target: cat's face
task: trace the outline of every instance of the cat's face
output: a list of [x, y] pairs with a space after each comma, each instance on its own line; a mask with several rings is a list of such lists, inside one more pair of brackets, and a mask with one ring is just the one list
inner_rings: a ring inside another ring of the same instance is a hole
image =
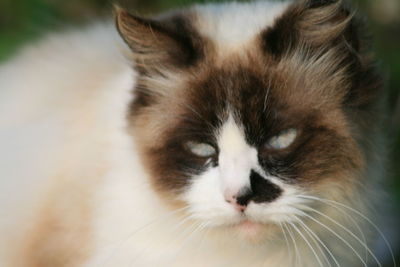
[[215, 28], [229, 29], [218, 24], [218, 18], [212, 21], [210, 7], [199, 7], [183, 13], [173, 14], [159, 21], [151, 21], [135, 18], [120, 10], [116, 14], [120, 31], [134, 52], [139, 78], [130, 117], [142, 156], [150, 174], [154, 188], [168, 202], [187, 206], [192, 217], [211, 226], [226, 226], [258, 236], [264, 226], [295, 220], [308, 200], [302, 196], [311, 194], [329, 198], [352, 195], [364, 166], [363, 151], [355, 134], [359, 131], [378, 82], [368, 62], [364, 62], [358, 53], [361, 48], [355, 26], [348, 13], [340, 4], [327, 3], [323, 5], [318, 1], [303, 2], [291, 5], [277, 4], [273, 15], [258, 7], [254, 16], [278, 16], [260, 30], [248, 29], [255, 34], [246, 40], [237, 40], [235, 44], [226, 45], [230, 34], [222, 31], [215, 37]]

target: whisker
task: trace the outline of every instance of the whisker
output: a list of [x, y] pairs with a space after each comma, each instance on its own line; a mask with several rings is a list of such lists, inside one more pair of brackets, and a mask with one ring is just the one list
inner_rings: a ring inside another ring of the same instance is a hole
[[356, 250], [355, 250], [353, 246], [350, 245], [348, 241], [347, 241], [342, 237], [334, 231], [329, 227], [324, 224], [306, 213], [303, 213], [303, 217], [304, 216], [312, 220], [320, 225], [326, 229], [333, 234], [344, 243], [353, 251], [363, 264], [366, 267], [367, 267], [367, 265], [366, 263]]
[[337, 225], [349, 234], [355, 239], [364, 247], [377, 263], [379, 265], [377, 266], [382, 266], [382, 265], [375, 255], [366, 244], [361, 241], [358, 237], [344, 226], [335, 220], [328, 216], [310, 207], [307, 208], [329, 220]]
[[293, 257], [290, 251], [289, 243], [287, 235], [285, 229], [283, 227], [281, 222], [279, 222], [279, 225], [284, 236], [286, 246], [287, 250], [290, 260], [291, 261], [293, 261]]
[[[178, 235], [173, 234], [178, 230], [179, 230], [181, 225], [182, 225], [191, 219], [192, 219], [192, 216], [190, 215], [186, 216], [183, 216], [182, 220], [176, 225], [174, 226], [176, 227], [171, 228], [169, 233], [171, 236], [171, 238], [175, 238], [179, 240], [180, 238], [184, 238], [188, 233], [189, 236], [193, 228], [197, 228], [201, 223], [197, 222], [194, 222], [187, 227], [186, 227], [184, 231], [180, 232]], [[154, 241], [156, 240], [152, 240], [153, 242], [147, 242], [146, 245], [147, 248], [143, 248], [145, 249], [140, 253], [147, 253], [147, 251], [150, 247], [150, 251], [152, 249]], [[130, 266], [137, 266], [135, 263], [135, 259], [132, 259], [132, 260], [129, 265]]]
[[269, 83], [266, 94], [265, 95], [264, 102], [264, 106], [263, 108], [264, 114], [267, 110], [267, 103], [269, 99], [269, 97], [271, 86], [271, 79], [269, 79], [268, 83]]
[[312, 233], [308, 229], [303, 226], [305, 225], [300, 224], [299, 227], [301, 227], [311, 240], [315, 246], [316, 246], [318, 250], [317, 254], [320, 255], [322, 255], [323, 259], [322, 260], [330, 266], [328, 267], [332, 267], [331, 262], [327, 255], [326, 254], [325, 250], [321, 247], [321, 245], [316, 239]]
[[[326, 204], [328, 204], [336, 209], [342, 214], [347, 217], [347, 219], [351, 221], [355, 227], [360, 234], [362, 239], [365, 244], [367, 243], [366, 237], [363, 231], [358, 223], [344, 210], [343, 209], [343, 208], [335, 206], [329, 203]], [[368, 262], [368, 251], [369, 250], [365, 249], [365, 260], [367, 264]], [[311, 207], [307, 206], [307, 209]]]
[[[185, 211], [189, 209], [189, 205], [181, 208], [172, 211], [165, 215], [155, 219], [144, 225], [136, 229], [131, 233], [124, 239], [115, 244], [115, 247], [107, 258], [104, 260], [102, 265], [105, 266], [112, 258], [117, 252], [117, 251], [125, 246], [134, 236], [136, 234], [159, 222], [164, 222], [164, 220], [180, 212]], [[188, 215], [185, 215], [184, 218]]]
[[395, 267], [397, 266], [393, 250], [389, 242], [383, 233], [372, 220], [367, 217], [363, 214], [355, 209], [344, 204], [336, 201], [317, 197], [313, 196], [303, 195], [298, 195], [298, 197], [302, 197], [302, 198], [315, 200], [320, 201], [327, 204], [331, 204], [334, 208], [335, 207], [333, 204], [344, 208], [355, 213], [359, 216], [365, 220], [376, 230], [383, 240], [389, 251], [392, 258], [393, 266]]
[[215, 129], [215, 126], [211, 124], [209, 120], [205, 118], [193, 107], [184, 102], [179, 102], [178, 104], [183, 106], [187, 108], [193, 112], [196, 116], [204, 122], [205, 122], [208, 127], [210, 127], [210, 129]]
[[179, 254], [182, 252], [185, 247], [186, 243], [192, 238], [194, 237], [196, 233], [202, 230], [208, 226], [210, 224], [207, 222], [198, 222], [194, 224], [193, 224], [188, 233], [184, 232], [183, 236], [187, 236], [182, 240], [180, 248], [176, 251], [175, 259], [176, 258], [178, 258]]
[[[329, 255], [333, 260], [338, 267], [340, 267], [340, 265], [337, 260], [332, 253], [325, 244], [318, 236], [318, 235], [314, 233], [315, 232], [311, 230], [298, 216], [295, 216], [296, 220], [297, 218], [299, 222], [312, 236], [313, 234], [314, 239], [316, 239], [323, 247], [328, 253]], [[330, 262], [325, 256], [325, 258], [329, 264], [331, 266]]]
[[288, 222], [297, 232], [303, 239], [306, 243], [313, 253], [320, 266], [323, 267], [323, 265], [321, 261], [314, 248], [308, 240], [303, 234], [300, 230], [294, 223]]
[[298, 266], [298, 263], [300, 263], [300, 257], [299, 257], [300, 255], [295, 238], [293, 233], [289, 227], [288, 227], [287, 223], [283, 223], [283, 225], [287, 230], [291, 239], [293, 242], [295, 249], [295, 266]]
[[209, 228], [208, 225], [209, 227], [209, 222], [205, 222], [208, 223], [204, 226], [203, 230], [205, 228], [207, 228], [202, 237], [199, 243], [198, 244], [197, 251], [196, 249], [196, 254], [198, 254], [202, 247], [207, 237], [207, 236], [211, 230], [210, 226]]
[[[365, 235], [359, 224], [349, 215], [346, 211], [339, 207], [333, 206], [335, 208], [339, 211], [344, 215], [346, 216], [348, 220], [352, 222], [355, 227], [360, 234], [362, 239], [365, 244], [367, 244], [367, 240]], [[365, 249], [365, 260], [367, 264], [368, 262], [368, 258], [369, 254], [367, 249]]]

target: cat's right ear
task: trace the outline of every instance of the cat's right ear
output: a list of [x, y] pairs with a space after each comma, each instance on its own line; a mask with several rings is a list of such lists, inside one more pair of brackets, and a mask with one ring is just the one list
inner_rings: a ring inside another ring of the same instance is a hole
[[338, 45], [339, 43], [343, 44], [354, 53], [358, 53], [360, 49], [362, 39], [360, 31], [362, 30], [353, 12], [349, 8], [346, 0], [299, 0], [292, 3], [281, 17], [277, 19], [274, 26], [269, 28], [263, 32], [262, 38], [263, 42], [263, 49], [270, 54], [278, 56], [289, 54], [299, 48], [304, 47], [321, 49], [323, 50]]
[[127, 11], [119, 7], [115, 7], [115, 20], [117, 28], [121, 36], [127, 44], [132, 50], [135, 63], [138, 69], [148, 72], [159, 72], [163, 69], [184, 68], [194, 65], [202, 56], [202, 48], [201, 39], [198, 34], [191, 25], [189, 18], [179, 14], [175, 14], [169, 17], [159, 20], [147, 19], [132, 15]]

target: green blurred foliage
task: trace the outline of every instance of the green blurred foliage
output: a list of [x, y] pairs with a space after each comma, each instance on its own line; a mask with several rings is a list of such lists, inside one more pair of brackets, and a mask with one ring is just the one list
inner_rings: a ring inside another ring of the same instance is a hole
[[[59, 30], [67, 26], [83, 24], [97, 18], [111, 16], [113, 4], [118, 3], [140, 14], [153, 14], [166, 9], [185, 6], [195, 2], [205, 2], [205, 0], [107, 0], [0, 0], [0, 61], [4, 60], [14, 54], [21, 45], [39, 37], [50, 30]], [[383, 70], [388, 74], [389, 100], [391, 113], [389, 118], [396, 129], [386, 129], [394, 134], [390, 147], [390, 156], [393, 164], [389, 172], [391, 173], [393, 189], [396, 193], [400, 205], [400, 163], [400, 126], [400, 100], [399, 96], [400, 88], [400, 0], [352, 0], [353, 4], [367, 16], [374, 40], [374, 48]], [[206, 2], [222, 2], [219, 0], [209, 0]]]
[[91, 16], [98, 16], [105, 10], [108, 5], [107, 1], [101, 0], [87, 0], [83, 1], [75, 0], [66, 1], [54, 0], [0, 0], [0, 59], [4, 59], [15, 51], [17, 47], [27, 41], [39, 36], [47, 30], [61, 27], [62, 23], [71, 22], [81, 22]]

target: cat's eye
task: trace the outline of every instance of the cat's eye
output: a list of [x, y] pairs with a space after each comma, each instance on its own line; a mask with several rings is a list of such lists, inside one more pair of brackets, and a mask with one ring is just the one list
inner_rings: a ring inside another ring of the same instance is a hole
[[197, 156], [200, 157], [208, 158], [214, 156], [216, 153], [216, 149], [212, 146], [206, 143], [200, 143], [192, 141], [190, 141], [186, 143], [186, 145], [187, 149], [192, 153]]
[[271, 138], [266, 144], [267, 148], [270, 148], [279, 150], [287, 148], [294, 142], [298, 134], [297, 130], [292, 128], [293, 129], [289, 129], [282, 132], [278, 135]]

